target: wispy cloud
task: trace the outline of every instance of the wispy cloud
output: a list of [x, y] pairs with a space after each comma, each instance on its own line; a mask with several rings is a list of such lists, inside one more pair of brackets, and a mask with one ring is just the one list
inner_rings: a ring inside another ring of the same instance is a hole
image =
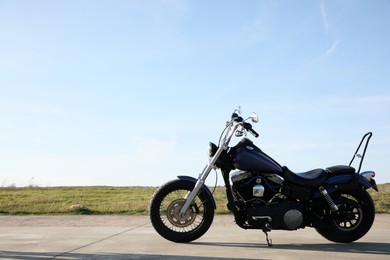
[[329, 32], [329, 22], [325, 6], [324, 2], [323, 0], [320, 2], [320, 6], [322, 21], [325, 31], [325, 34], [328, 34]]
[[327, 49], [326, 50], [326, 56], [328, 56], [332, 54], [336, 49], [341, 41], [338, 38], [340, 37], [334, 36], [334, 33], [331, 33], [331, 25], [330, 21], [328, 17], [328, 14], [326, 10], [325, 1], [323, 0], [321, 0], [320, 5], [320, 9], [321, 17], [325, 35], [329, 35], [332, 36], [333, 34], [333, 41], [331, 46]]
[[326, 51], [326, 55], [328, 56], [330, 55], [334, 52], [341, 41], [339, 40], [335, 40], [331, 46], [332, 47], [329, 47]]

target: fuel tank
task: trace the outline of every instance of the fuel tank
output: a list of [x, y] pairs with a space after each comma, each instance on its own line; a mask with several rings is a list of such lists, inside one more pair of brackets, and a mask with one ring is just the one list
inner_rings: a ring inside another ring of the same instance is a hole
[[268, 155], [252, 146], [246, 146], [238, 149], [236, 151], [234, 159], [234, 167], [240, 170], [259, 172], [274, 173], [282, 173], [282, 167], [274, 160]]

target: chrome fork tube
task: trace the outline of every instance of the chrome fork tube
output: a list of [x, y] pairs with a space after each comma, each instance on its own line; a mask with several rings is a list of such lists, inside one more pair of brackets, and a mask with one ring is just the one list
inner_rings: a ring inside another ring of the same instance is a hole
[[228, 132], [219, 145], [219, 147], [216, 153], [210, 161], [208, 165], [207, 165], [199, 176], [194, 188], [190, 193], [186, 195], [186, 200], [184, 204], [179, 213], [182, 217], [185, 213], [189, 208], [191, 204], [194, 200], [196, 196], [202, 188], [209, 174], [214, 167], [219, 157], [222, 153], [223, 151], [228, 149], [228, 145], [234, 133], [237, 129], [240, 124], [236, 122], [229, 122], [228, 124], [229, 130]]
[[191, 204], [194, 200], [196, 196], [202, 188], [209, 174], [214, 167], [216, 162], [221, 154], [226, 148], [226, 146], [220, 146], [213, 158], [211, 160], [209, 164], [207, 165], [199, 176], [197, 181], [192, 191], [188, 193], [186, 197], [186, 201], [181, 209], [179, 213], [180, 215], [184, 215], [185, 213], [188, 209]]

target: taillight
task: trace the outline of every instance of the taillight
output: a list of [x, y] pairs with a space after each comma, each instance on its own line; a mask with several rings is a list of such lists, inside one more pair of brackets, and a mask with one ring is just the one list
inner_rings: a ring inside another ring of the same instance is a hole
[[369, 181], [373, 178], [375, 177], [375, 172], [373, 171], [366, 171], [360, 174], [360, 175], [367, 179]]

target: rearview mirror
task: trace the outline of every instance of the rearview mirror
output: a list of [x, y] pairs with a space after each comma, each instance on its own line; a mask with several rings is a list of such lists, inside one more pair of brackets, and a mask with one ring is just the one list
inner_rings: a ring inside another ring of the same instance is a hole
[[253, 112], [250, 117], [252, 121], [252, 122], [257, 123], [259, 122], [259, 118], [257, 114]]
[[234, 110], [234, 113], [238, 113], [236, 114], [240, 115], [242, 114], [242, 109], [240, 105], [238, 108]]

